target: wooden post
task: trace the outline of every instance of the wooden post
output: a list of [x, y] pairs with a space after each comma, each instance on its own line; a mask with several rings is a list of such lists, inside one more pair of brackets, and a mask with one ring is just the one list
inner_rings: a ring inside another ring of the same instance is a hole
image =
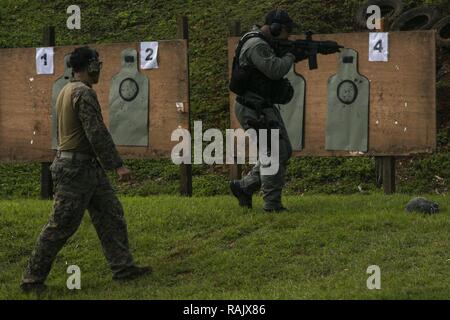
[[56, 41], [55, 40], [55, 27], [53, 26], [48, 26], [44, 28], [43, 33], [43, 37], [42, 44], [45, 46], [50, 46], [48, 47], [55, 46]]
[[[192, 164], [180, 164], [180, 194], [183, 196], [192, 196], [193, 191], [192, 184]], [[188, 19], [185, 15], [181, 17], [178, 17], [177, 22], [178, 26], [177, 33], [177, 37], [181, 39], [185, 39], [189, 49], [189, 36]], [[188, 113], [189, 121], [188, 127], [189, 133], [191, 130], [191, 116], [190, 118], [191, 113], [189, 108], [189, 115]], [[188, 95], [189, 106], [190, 106], [190, 81], [188, 81], [188, 86], [189, 90]], [[189, 77], [189, 53], [188, 55], [188, 67], [187, 65], [188, 79]]]
[[[379, 187], [383, 186], [384, 192], [387, 195], [395, 193], [396, 188], [395, 177], [395, 170], [396, 160], [394, 156], [385, 156], [381, 157], [375, 157], [376, 182], [376, 185]], [[386, 22], [383, 17], [381, 20], [381, 25], [380, 32], [384, 32], [386, 27]]]
[[230, 35], [232, 36], [236, 36], [236, 37], [241, 35], [241, 22], [239, 21], [234, 21], [233, 24], [230, 25]]
[[[47, 200], [53, 198], [53, 183], [51, 175], [50, 168], [51, 162], [41, 162], [41, 174], [40, 178], [41, 190], [40, 195], [41, 199]], [[44, 27], [42, 45], [47, 47], [51, 47], [55, 46], [55, 27], [51, 26]]]
[[383, 186], [383, 168], [382, 164], [381, 157], [375, 157], [375, 169], [376, 181], [376, 185], [379, 189], [380, 188]]
[[383, 32], [385, 32], [386, 28], [386, 26], [387, 22], [385, 18], [381, 18], [380, 21], [380, 30], [378, 31]]
[[[235, 163], [230, 165], [230, 180], [238, 180], [242, 178], [242, 165], [238, 164], [237, 163], [237, 159], [235, 155], [234, 161]], [[239, 21], [235, 21], [233, 25], [231, 26], [230, 31], [230, 35], [236, 37], [241, 35], [241, 22]]]
[[395, 193], [396, 189], [395, 178], [395, 165], [396, 161], [395, 157], [391, 156], [387, 156], [383, 157], [379, 157], [381, 158], [382, 168], [382, 177], [384, 193], [388, 195]]

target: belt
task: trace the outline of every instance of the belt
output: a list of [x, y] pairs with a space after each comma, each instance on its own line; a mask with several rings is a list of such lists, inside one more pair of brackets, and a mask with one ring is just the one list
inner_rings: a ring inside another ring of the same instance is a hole
[[96, 158], [90, 155], [85, 154], [76, 152], [61, 151], [57, 151], [57, 158], [65, 158], [75, 160], [87, 161], [88, 160], [92, 161], [96, 160]]
[[237, 96], [236, 99], [237, 102], [244, 106], [254, 110], [257, 111], [264, 109], [274, 108], [273, 107], [273, 105], [267, 102], [256, 103], [245, 98], [241, 96]]

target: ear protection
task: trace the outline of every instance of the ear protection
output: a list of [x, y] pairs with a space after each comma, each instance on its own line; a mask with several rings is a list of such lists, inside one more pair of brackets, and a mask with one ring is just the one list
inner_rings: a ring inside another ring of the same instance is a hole
[[98, 59], [98, 53], [96, 50], [92, 50], [92, 54], [91, 58], [87, 67], [87, 70], [88, 74], [94, 74], [99, 73], [102, 67], [102, 61], [101, 63]]
[[282, 30], [282, 26], [280, 22], [280, 10], [278, 9], [277, 8], [275, 16], [270, 26], [270, 30], [271, 34], [273, 37], [277, 37], [281, 34]]

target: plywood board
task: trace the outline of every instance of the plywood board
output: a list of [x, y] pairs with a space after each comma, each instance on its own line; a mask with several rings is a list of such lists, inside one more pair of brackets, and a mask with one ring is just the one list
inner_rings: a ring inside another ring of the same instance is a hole
[[[53, 159], [54, 153], [51, 149], [51, 94], [53, 82], [63, 73], [63, 61], [64, 55], [74, 50], [75, 46], [55, 47], [55, 73], [51, 75], [37, 75], [35, 64], [35, 48], [0, 49], [0, 118], [0, 161], [5, 162], [34, 161], [49, 161]], [[172, 148], [177, 142], [170, 142], [171, 132], [179, 127], [188, 128], [189, 122], [189, 91], [187, 51], [187, 42], [184, 40], [160, 41], [158, 59], [159, 69], [145, 70], [139, 70], [149, 78], [151, 85], [149, 89], [149, 147], [119, 147], [119, 152], [126, 159], [169, 157]], [[108, 126], [108, 98], [111, 78], [121, 70], [121, 52], [127, 48], [133, 48], [139, 52], [139, 42], [132, 43], [98, 44], [89, 45], [98, 50], [103, 66], [99, 83], [93, 87], [97, 93], [106, 125]], [[185, 112], [180, 114], [175, 106], [177, 102], [183, 103]]]
[[[404, 156], [412, 154], [433, 152], [436, 148], [436, 73], [435, 31], [413, 31], [409, 32], [389, 32], [389, 62], [369, 62], [368, 56], [369, 40], [369, 33], [355, 33], [320, 35], [314, 35], [314, 40], [333, 40], [346, 47], [355, 49], [359, 54], [359, 72], [370, 80], [369, 133], [369, 151], [363, 155], [344, 151], [325, 151], [327, 105], [327, 91], [328, 79], [338, 71], [338, 55], [318, 55], [318, 70], [309, 70], [307, 60], [296, 64], [296, 71], [306, 79], [306, 93], [304, 147], [302, 151], [295, 152], [295, 156], [353, 156], [370, 155], [374, 156], [393, 155]], [[229, 66], [231, 66], [234, 53], [239, 38], [233, 37], [228, 40]], [[234, 114], [234, 95], [230, 93], [231, 128], [238, 128], [239, 124]]]

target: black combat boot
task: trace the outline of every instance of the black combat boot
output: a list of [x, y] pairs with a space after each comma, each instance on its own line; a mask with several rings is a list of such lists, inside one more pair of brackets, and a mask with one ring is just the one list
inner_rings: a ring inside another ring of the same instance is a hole
[[152, 268], [147, 266], [144, 267], [132, 266], [113, 275], [113, 280], [120, 281], [126, 281], [135, 279], [148, 274], [152, 273]]
[[230, 188], [233, 194], [239, 201], [239, 205], [242, 207], [246, 207], [250, 209], [252, 208], [252, 195], [250, 195], [243, 190], [240, 186], [239, 182], [235, 180], [230, 182]]
[[281, 207], [272, 209], [268, 209], [264, 208], [264, 211], [268, 213], [278, 213], [290, 211], [288, 209], [282, 206]]
[[25, 293], [32, 293], [32, 292], [36, 293], [40, 293], [44, 292], [47, 288], [47, 286], [43, 283], [22, 283], [20, 286], [21, 290]]

